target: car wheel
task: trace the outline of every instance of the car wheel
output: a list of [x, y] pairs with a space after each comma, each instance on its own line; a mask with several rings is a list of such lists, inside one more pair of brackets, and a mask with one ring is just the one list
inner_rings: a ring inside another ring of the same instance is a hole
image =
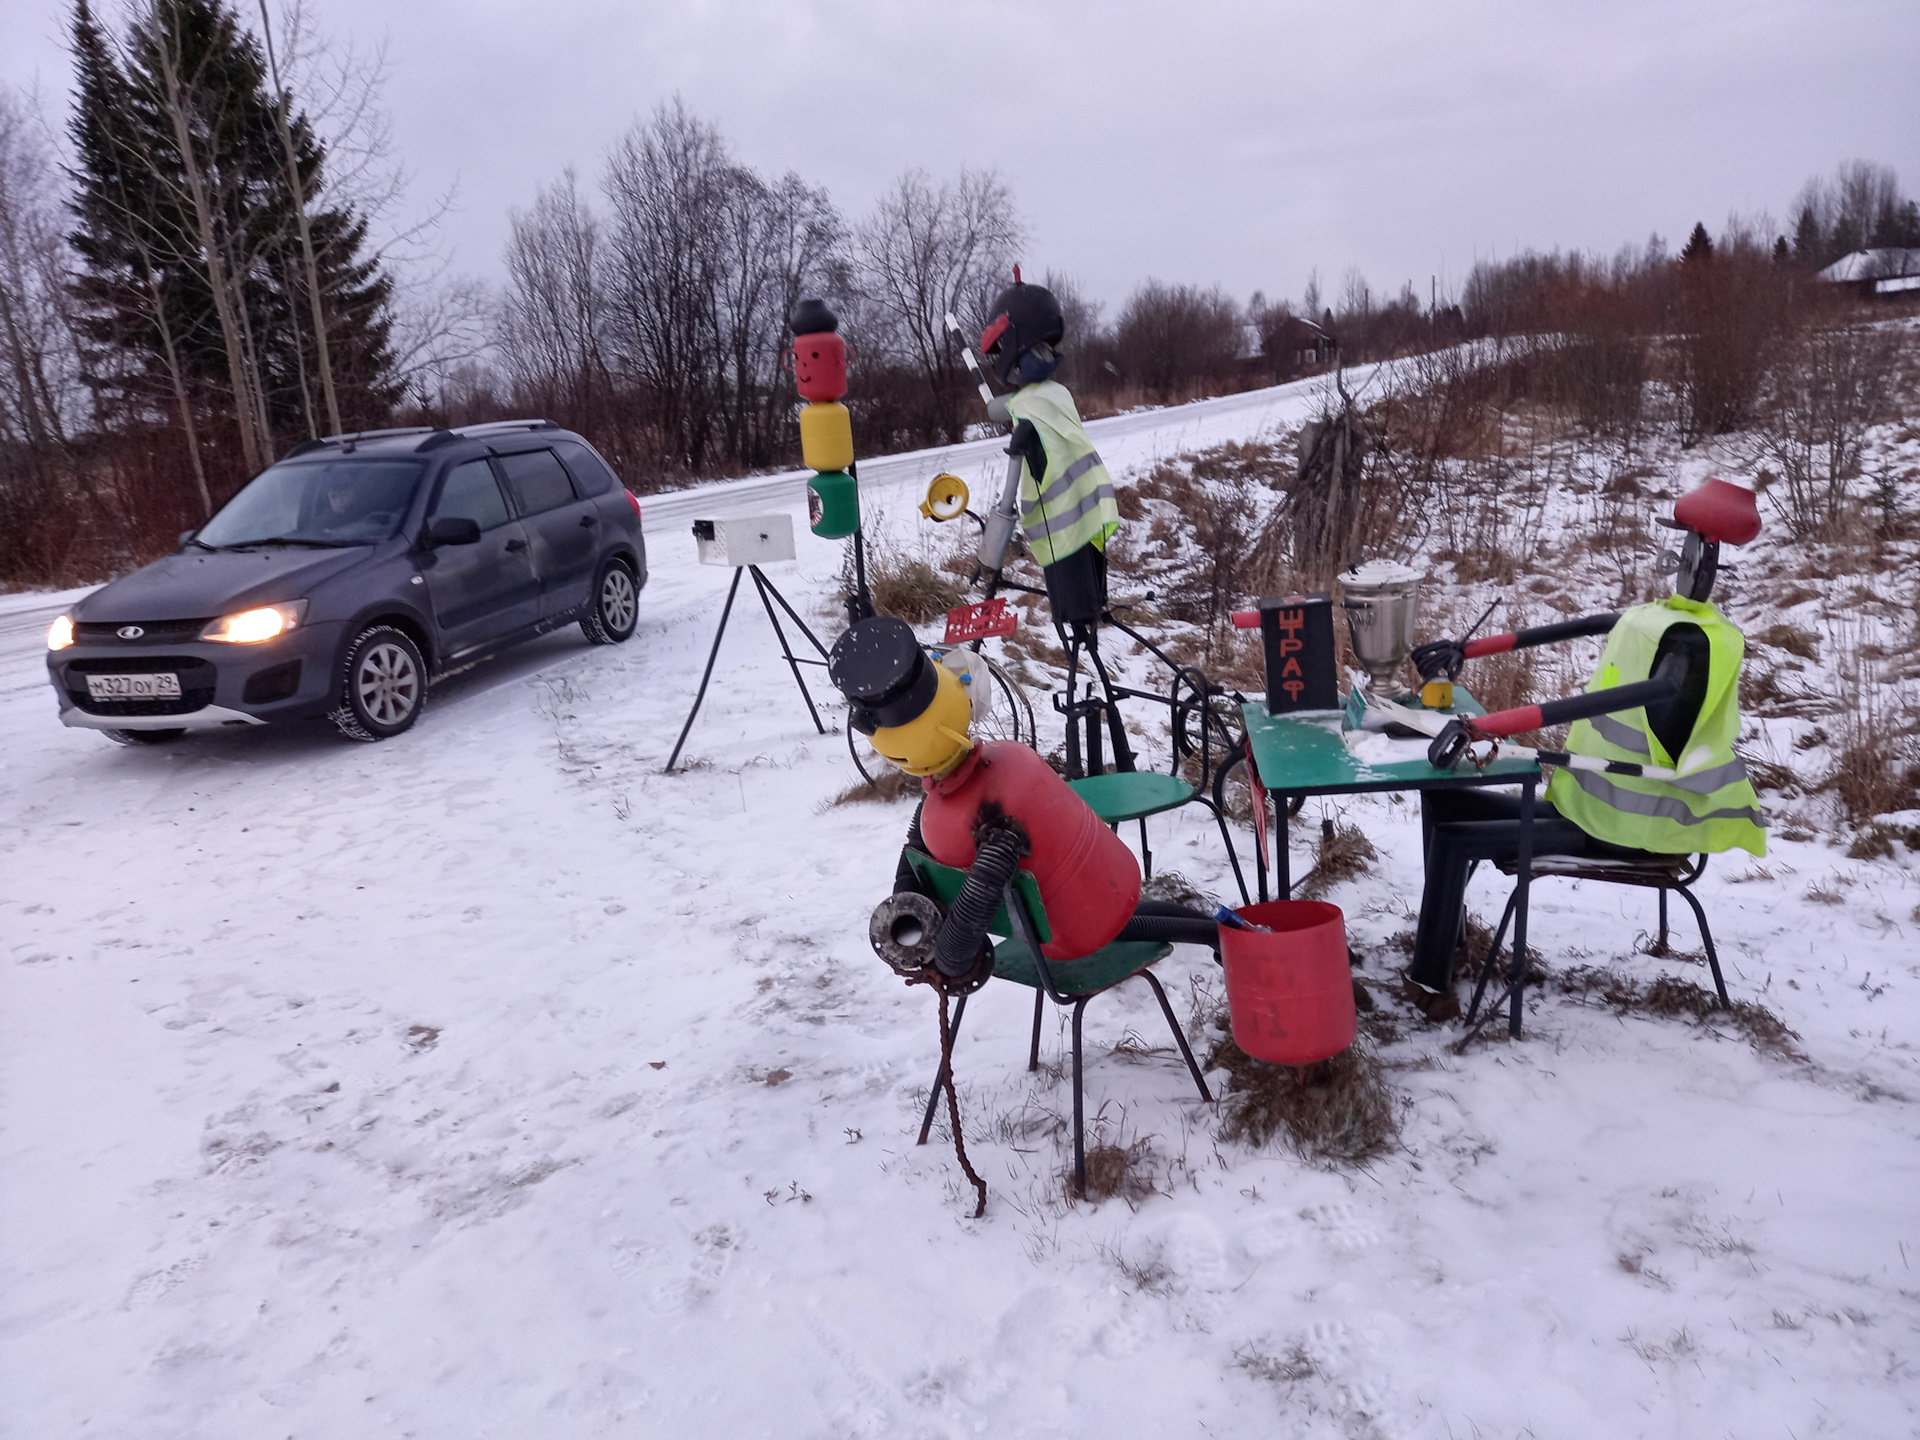
[[417, 646], [406, 634], [393, 626], [375, 625], [362, 632], [348, 648], [343, 668], [338, 704], [328, 717], [344, 736], [359, 741], [372, 742], [401, 734], [413, 725], [425, 703], [427, 683], [426, 665]]
[[102, 732], [107, 738], [119, 744], [131, 746], [154, 746], [177, 740], [186, 733], [185, 728], [168, 728], [164, 729], [109, 729]]
[[595, 644], [622, 643], [631, 637], [637, 625], [637, 593], [632, 572], [624, 561], [613, 558], [604, 565], [594, 591], [592, 611], [581, 622], [581, 629], [589, 642]]

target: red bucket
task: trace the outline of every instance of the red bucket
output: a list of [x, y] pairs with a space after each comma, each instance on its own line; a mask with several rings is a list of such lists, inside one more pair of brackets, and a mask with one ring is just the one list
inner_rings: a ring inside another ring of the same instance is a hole
[[1330, 1058], [1348, 1047], [1356, 1036], [1357, 1022], [1342, 910], [1327, 902], [1279, 900], [1246, 907], [1236, 912], [1252, 924], [1266, 926], [1272, 933], [1249, 932], [1222, 925], [1219, 933], [1233, 1036], [1246, 1055], [1270, 1062], [1298, 1066]]

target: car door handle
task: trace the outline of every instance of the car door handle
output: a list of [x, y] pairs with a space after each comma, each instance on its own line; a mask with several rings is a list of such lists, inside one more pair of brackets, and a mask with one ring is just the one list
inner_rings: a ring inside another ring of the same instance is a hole
[[579, 523], [582, 528], [590, 528], [598, 524], [597, 517], [591, 514], [581, 515]]
[[526, 540], [518, 539], [514, 539], [507, 541], [504, 547], [505, 551], [511, 553], [522, 551], [528, 548]]

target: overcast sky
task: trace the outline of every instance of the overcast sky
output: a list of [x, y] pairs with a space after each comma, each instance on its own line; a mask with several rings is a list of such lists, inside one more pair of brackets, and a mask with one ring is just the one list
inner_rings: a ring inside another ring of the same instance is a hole
[[[995, 167], [1009, 180], [1028, 230], [1027, 271], [1064, 270], [1113, 307], [1145, 276], [1297, 298], [1314, 268], [1330, 298], [1353, 266], [1380, 292], [1460, 281], [1474, 260], [1530, 247], [1613, 250], [1657, 231], [1676, 247], [1697, 218], [1717, 232], [1729, 211], [1782, 213], [1805, 177], [1856, 156], [1895, 166], [1908, 193], [1920, 192], [1920, 0], [1750, 0], [1746, 3], [1388, 0], [1384, 3], [1059, 3], [942, 5], [881, 0], [640, 0], [307, 0], [321, 27], [339, 39], [387, 46], [389, 109], [418, 202], [457, 184], [458, 207], [445, 223], [456, 269], [495, 278], [509, 213], [570, 164], [595, 183], [609, 143], [676, 91], [762, 172], [799, 171], [856, 220], [900, 171]], [[64, 106], [66, 3], [8, 0], [0, 6], [0, 78]]]

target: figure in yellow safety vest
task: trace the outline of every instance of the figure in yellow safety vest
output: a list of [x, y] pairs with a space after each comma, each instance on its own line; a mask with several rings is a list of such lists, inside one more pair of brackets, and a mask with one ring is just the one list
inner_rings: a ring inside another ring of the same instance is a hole
[[[990, 403], [990, 417], [1013, 428], [1007, 453], [1021, 460], [1020, 521], [1026, 544], [1044, 577], [1050, 609], [1068, 656], [1068, 773], [1082, 774], [1080, 735], [1084, 724], [1090, 766], [1098, 768], [1099, 722], [1104, 714], [1119, 769], [1132, 769], [1132, 757], [1113, 702], [1112, 685], [1097, 649], [1097, 624], [1107, 609], [1105, 548], [1121, 524], [1113, 483], [1080, 418], [1070, 391], [1052, 378], [1059, 365], [1066, 323], [1057, 298], [1045, 287], [1021, 282], [1016, 266], [1015, 282], [994, 300], [979, 346], [1001, 383], [1015, 388]], [[1075, 701], [1079, 652], [1085, 649], [1107, 692], [1107, 700]]]
[[[1612, 855], [1709, 853], [1738, 848], [1763, 856], [1766, 838], [1755, 791], [1733, 746], [1741, 728], [1736, 700], [1745, 640], [1710, 601], [1721, 543], [1744, 544], [1759, 534], [1760, 522], [1752, 491], [1718, 479], [1680, 499], [1669, 526], [1687, 532], [1672, 596], [1616, 614], [1603, 614], [1466, 642], [1440, 641], [1415, 648], [1413, 657], [1424, 678], [1455, 677], [1465, 659], [1586, 635], [1607, 636], [1598, 667], [1584, 694], [1452, 723], [1432, 745], [1436, 755], [1461, 734], [1479, 740], [1572, 721], [1566, 751], [1615, 763], [1617, 770], [1557, 769], [1546, 797], [1558, 816], [1535, 822], [1533, 854]], [[1427, 878], [1409, 978], [1449, 1007], [1452, 957], [1460, 933], [1467, 871], [1475, 861], [1511, 858], [1519, 849], [1518, 800], [1481, 790], [1428, 792], [1423, 798]], [[1634, 773], [1643, 765], [1674, 774], [1670, 780]]]

